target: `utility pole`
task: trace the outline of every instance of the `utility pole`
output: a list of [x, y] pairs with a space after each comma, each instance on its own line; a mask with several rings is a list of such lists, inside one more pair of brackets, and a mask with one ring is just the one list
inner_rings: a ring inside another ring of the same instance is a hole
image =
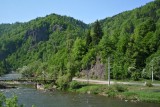
[[89, 84], [89, 74], [88, 63], [87, 66], [87, 84]]
[[154, 79], [153, 74], [153, 63], [152, 66], [152, 83]]
[[108, 57], [108, 87], [110, 84], [110, 57]]
[[153, 73], [153, 69], [154, 61], [152, 58], [151, 65], [152, 63], [152, 67], [151, 70], [152, 68], [151, 74], [152, 83], [154, 79]]

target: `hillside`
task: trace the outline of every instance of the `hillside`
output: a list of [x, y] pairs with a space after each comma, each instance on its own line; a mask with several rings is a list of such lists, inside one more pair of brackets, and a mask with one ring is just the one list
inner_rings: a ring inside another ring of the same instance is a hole
[[[0, 33], [0, 45], [1, 51], [0, 49], [1, 68], [5, 71], [9, 69], [9, 68], [15, 70], [21, 67], [26, 66], [31, 63], [44, 62], [48, 61], [50, 59], [54, 59], [53, 57], [57, 54], [61, 52], [65, 52], [65, 48], [64, 47], [68, 48], [66, 45], [68, 41], [71, 41], [71, 44], [77, 37], [81, 38], [84, 37], [84, 32], [87, 27], [87, 25], [82, 22], [81, 22], [70, 17], [62, 16], [54, 14], [52, 14], [45, 17], [39, 18], [32, 20], [29, 22], [25, 23], [5, 24], [0, 25], [1, 32]], [[59, 58], [62, 57], [66, 57], [64, 56], [60, 56]]]
[[44, 74], [49, 78], [56, 80], [56, 82], [61, 88], [69, 82], [73, 76], [81, 76], [81, 71], [85, 71], [83, 72], [89, 71], [89, 76], [95, 78], [101, 78], [98, 74], [102, 74], [103, 78], [107, 78], [106, 65], [109, 56], [111, 60], [111, 78], [116, 79], [131, 79], [138, 80], [141, 78], [151, 78], [151, 70], [153, 70], [155, 79], [160, 80], [160, 23], [160, 0], [154, 0], [156, 1], [147, 4], [139, 8], [121, 13], [112, 17], [101, 20], [89, 25], [70, 17], [62, 16], [54, 14], [32, 20], [26, 23], [4, 24], [0, 24], [0, 70], [1, 74], [8, 72], [6, 71], [16, 70], [20, 72], [24, 75], [28, 77], [42, 78]]
[[102, 20], [103, 32], [104, 30], [105, 35], [101, 41], [100, 45], [101, 45], [103, 51], [102, 52], [105, 59], [108, 54], [112, 57], [113, 62], [112, 65], [113, 69], [112, 70], [112, 74], [113, 78], [115, 78], [120, 79], [133, 77], [133, 78], [137, 79], [141, 77], [146, 78], [150, 78], [151, 76], [151, 69], [153, 65], [154, 76], [156, 79], [160, 79], [160, 72], [157, 70], [160, 69], [159, 65], [160, 59], [159, 55], [160, 49], [160, 32], [159, 30], [160, 26], [159, 22], [160, 22], [159, 18], [160, 16], [160, 1], [156, 0], [156, 1], [149, 3], [146, 5], [142, 7], [135, 9], [131, 11], [127, 11], [114, 16], [113, 17]]

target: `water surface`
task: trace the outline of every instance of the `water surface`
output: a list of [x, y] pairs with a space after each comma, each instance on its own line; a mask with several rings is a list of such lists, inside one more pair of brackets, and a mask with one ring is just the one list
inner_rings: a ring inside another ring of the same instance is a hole
[[144, 103], [134, 103], [122, 101], [118, 99], [107, 98], [107, 97], [95, 95], [81, 94], [71, 93], [56, 91], [52, 92], [40, 91], [32, 88], [28, 88], [20, 87], [22, 88], [13, 89], [9, 89], [1, 90], [7, 97], [11, 96], [14, 94], [16, 94], [17, 95], [19, 99], [19, 103], [24, 104], [25, 104], [25, 107], [31, 107], [33, 103], [36, 107], [160, 107], [160, 104]]
[[[1, 89], [0, 91], [4, 93], [7, 97], [11, 97], [14, 94], [18, 96], [19, 103], [25, 105], [25, 107], [30, 107], [34, 104], [37, 107], [160, 107], [160, 104], [146, 103], [141, 103], [143, 102], [138, 103], [134, 103], [122, 101], [118, 99], [108, 98], [103, 96], [84, 94], [72, 93], [57, 91], [52, 92], [46, 91], [42, 91], [34, 89], [36, 88], [30, 87], [28, 86], [30, 85], [19, 85], [21, 86], [17, 86], [17, 88], [9, 89]], [[2, 77], [0, 78], [3, 79], [5, 78], [10, 79], [18, 78], [21, 76], [17, 74], [9, 74]]]

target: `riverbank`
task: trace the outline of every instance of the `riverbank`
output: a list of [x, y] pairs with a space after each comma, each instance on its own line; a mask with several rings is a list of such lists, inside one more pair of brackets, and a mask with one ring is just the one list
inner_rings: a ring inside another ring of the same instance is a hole
[[136, 85], [132, 85], [116, 84], [108, 86], [109, 85], [95, 84], [89, 84], [81, 82], [73, 81], [72, 83], [71, 81], [70, 88], [69, 87], [68, 91], [73, 92], [80, 93], [93, 94], [102, 95], [107, 97], [111, 97], [118, 98], [127, 102], [129, 101], [132, 102], [147, 102], [156, 103], [160, 103], [160, 87], [158, 86], [152, 86], [151, 84], [147, 86]]

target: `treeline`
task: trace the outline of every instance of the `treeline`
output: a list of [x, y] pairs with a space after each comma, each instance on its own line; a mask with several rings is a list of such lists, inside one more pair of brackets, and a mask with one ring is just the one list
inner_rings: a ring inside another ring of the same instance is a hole
[[94, 66], [96, 62], [97, 56], [103, 64], [106, 65], [107, 59], [109, 56], [111, 59], [111, 78], [116, 79], [131, 79], [138, 80], [142, 78], [148, 79], [151, 78], [151, 72], [153, 69], [155, 79], [159, 80], [160, 78], [160, 29], [159, 31], [160, 25], [160, 0], [156, 0], [142, 7], [135, 9], [131, 11], [127, 11], [106, 19], [98, 21], [98, 19], [95, 23], [88, 25], [82, 22], [69, 17], [52, 14], [45, 17], [35, 19], [29, 22], [25, 23], [5, 24], [0, 24], [0, 70], [1, 74], [6, 73], [6, 71], [16, 70], [20, 72], [27, 77], [43, 78], [43, 74], [47, 78], [54, 79], [60, 88], [65, 88], [72, 78], [73, 76], [78, 75], [81, 71], [86, 69], [90, 69]]

